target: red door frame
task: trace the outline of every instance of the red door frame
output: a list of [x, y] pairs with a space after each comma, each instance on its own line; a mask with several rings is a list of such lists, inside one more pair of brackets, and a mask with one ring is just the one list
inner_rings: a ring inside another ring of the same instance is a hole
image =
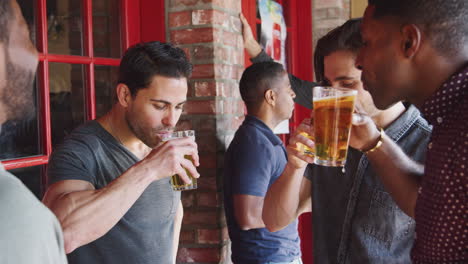
[[[287, 48], [288, 70], [290, 73], [304, 80], [313, 81], [313, 58], [312, 35], [312, 5], [310, 0], [277, 0], [277, 2], [283, 5], [288, 34], [287, 41]], [[299, 231], [301, 238], [301, 245], [302, 257], [304, 264], [313, 264], [313, 254], [312, 250], [313, 246], [312, 235], [312, 220], [310, 212], [300, 216]], [[242, 0], [242, 12], [249, 22], [255, 37], [257, 38], [256, 25], [261, 22], [257, 17], [257, 5], [255, 0]], [[290, 122], [290, 127], [291, 131], [297, 127], [303, 119], [310, 116], [310, 110], [306, 108], [296, 104], [294, 114]], [[248, 54], [245, 52], [245, 67], [251, 64]], [[286, 143], [288, 135], [282, 135], [282, 139]]]

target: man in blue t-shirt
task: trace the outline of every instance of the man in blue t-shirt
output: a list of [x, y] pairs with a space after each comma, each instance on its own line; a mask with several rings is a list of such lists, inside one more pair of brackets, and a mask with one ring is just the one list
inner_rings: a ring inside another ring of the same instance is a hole
[[[246, 264], [253, 263], [302, 263], [300, 259], [300, 241], [297, 229], [297, 219], [279, 232], [270, 232], [266, 229], [262, 219], [263, 199], [269, 187], [285, 170], [287, 159], [287, 152], [280, 139], [273, 133], [273, 129], [281, 122], [290, 118], [294, 108], [294, 100], [295, 94], [292, 90], [288, 76], [282, 65], [274, 62], [263, 62], [248, 67], [243, 74], [240, 83], [240, 92], [248, 113], [243, 123], [238, 130], [225, 156], [224, 179], [225, 209], [230, 237], [232, 241], [232, 262]], [[297, 215], [306, 210], [310, 210], [310, 198], [298, 210]]]

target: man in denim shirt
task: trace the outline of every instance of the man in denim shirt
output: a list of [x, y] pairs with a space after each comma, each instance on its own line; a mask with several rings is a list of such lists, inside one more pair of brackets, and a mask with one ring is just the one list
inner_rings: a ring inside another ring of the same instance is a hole
[[[400, 210], [387, 192], [362, 151], [350, 148], [345, 168], [338, 168], [309, 165], [305, 173], [305, 179], [283, 177], [273, 184], [266, 197], [263, 216], [267, 228], [274, 230], [280, 229], [289, 220], [284, 208], [294, 210], [295, 202], [300, 202], [300, 197], [290, 202], [283, 197], [297, 196], [310, 189], [312, 199], [314, 243], [314, 262], [319, 263], [409, 263], [411, 246], [414, 239], [414, 221]], [[407, 154], [417, 160], [423, 160], [430, 133], [430, 128], [414, 106], [405, 107], [401, 102], [383, 111], [377, 110], [369, 93], [363, 90], [360, 79], [361, 73], [354, 65], [356, 54], [361, 45], [359, 30], [360, 20], [351, 20], [328, 34], [318, 41], [315, 56], [316, 79], [327, 85], [351, 88], [358, 90], [358, 102], [373, 119], [379, 127], [385, 128], [385, 132], [398, 143]], [[298, 133], [307, 129], [308, 125], [303, 123], [292, 137], [289, 148], [299, 140], [306, 142]], [[261, 53], [253, 61], [266, 56]], [[300, 157], [306, 158], [300, 153], [295, 153]]]

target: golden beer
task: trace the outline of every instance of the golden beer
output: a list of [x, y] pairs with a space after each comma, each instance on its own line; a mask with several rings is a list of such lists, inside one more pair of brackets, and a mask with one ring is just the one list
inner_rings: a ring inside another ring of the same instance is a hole
[[[185, 190], [189, 190], [196, 189], [197, 187], [197, 178], [192, 177], [191, 173], [186, 169], [185, 170], [187, 174], [191, 180], [191, 182], [190, 184], [186, 184], [179, 176], [178, 174], [173, 175], [171, 178], [171, 184], [173, 188], [173, 190], [180, 191]], [[192, 157], [188, 155], [183, 156], [187, 159], [192, 161], [193, 164], [193, 162]]]
[[[349, 93], [343, 96], [327, 96], [323, 98], [315, 98], [315, 92], [313, 101], [314, 113], [314, 118], [313, 118], [315, 134], [315, 163], [319, 165], [328, 166], [344, 166], [346, 159], [350, 133], [352, 116], [356, 94], [356, 91], [348, 90], [355, 93]], [[335, 89], [333, 88], [326, 87], [329, 89]]]
[[[197, 189], [197, 179], [192, 176], [190, 172], [186, 169], [185, 170], [187, 174], [191, 180], [191, 183], [187, 184], [176, 174], [172, 176], [171, 177], [170, 181], [174, 191], [179, 191]], [[162, 139], [161, 137], [162, 142], [166, 142], [170, 140], [185, 137], [190, 137], [195, 138], [195, 131], [191, 130], [188, 130], [184, 131], [178, 131], [167, 134], [162, 136]], [[185, 155], [184, 158], [190, 160], [193, 164], [193, 158], [189, 155]]]

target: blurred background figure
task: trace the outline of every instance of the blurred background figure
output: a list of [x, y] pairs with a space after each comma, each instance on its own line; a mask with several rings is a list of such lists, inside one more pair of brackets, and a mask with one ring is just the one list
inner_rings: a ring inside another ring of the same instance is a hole
[[[0, 263], [22, 264], [37, 263], [44, 264], [67, 263], [64, 250], [63, 238], [61, 228], [56, 218], [16, 177], [4, 170], [0, 163], [0, 232], [1, 236], [0, 243]], [[37, 52], [30, 39], [27, 25], [24, 19], [19, 6], [15, 0], [0, 1], [0, 128], [6, 121], [27, 119], [31, 117], [33, 108], [33, 83], [38, 61]]]

